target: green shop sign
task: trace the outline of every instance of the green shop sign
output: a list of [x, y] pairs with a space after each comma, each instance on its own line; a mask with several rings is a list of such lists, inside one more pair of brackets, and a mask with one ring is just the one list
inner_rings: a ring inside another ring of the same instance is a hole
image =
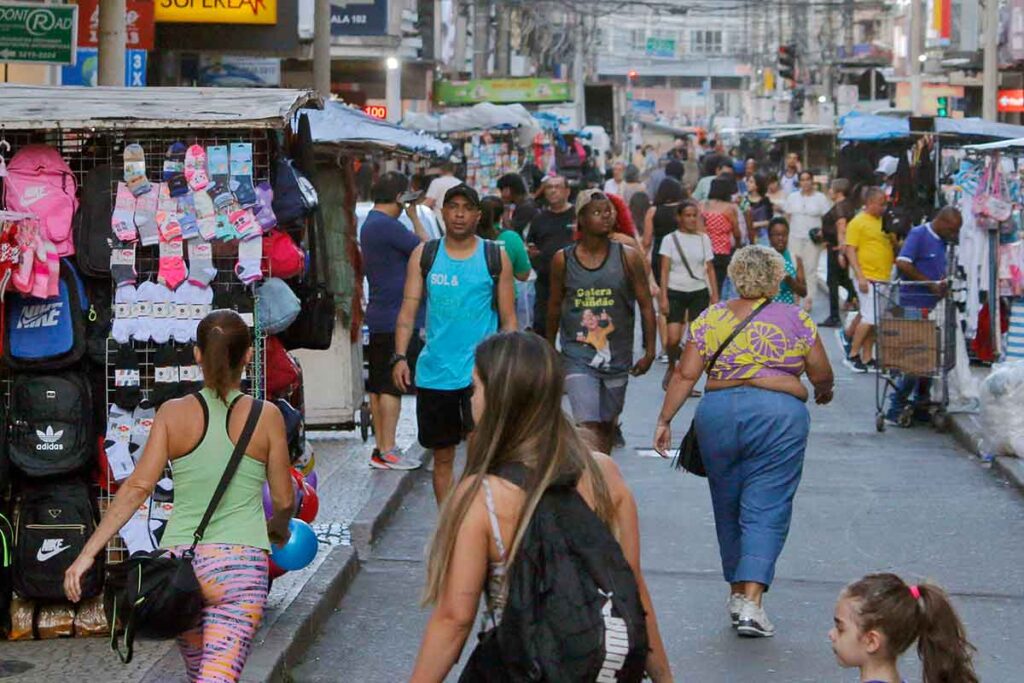
[[439, 105], [468, 105], [485, 102], [502, 104], [532, 102], [564, 102], [573, 100], [572, 86], [571, 82], [540, 78], [514, 78], [512, 79], [482, 79], [456, 82], [444, 80], [436, 81], [434, 85], [434, 100]]
[[646, 56], [662, 58], [671, 58], [675, 57], [676, 51], [676, 41], [673, 39], [649, 37], [646, 42]]
[[0, 2], [0, 62], [25, 62], [59, 64], [75, 64], [78, 5], [48, 5]]

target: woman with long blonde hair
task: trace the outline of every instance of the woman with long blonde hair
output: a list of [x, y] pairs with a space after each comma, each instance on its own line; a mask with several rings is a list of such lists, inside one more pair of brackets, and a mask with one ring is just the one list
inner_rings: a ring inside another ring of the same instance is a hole
[[[507, 572], [518, 552], [529, 523], [546, 490], [556, 481], [572, 478], [586, 504], [612, 530], [635, 577], [645, 615], [649, 650], [646, 661], [647, 673], [657, 682], [673, 680], [640, 565], [639, 525], [635, 501], [612, 458], [592, 452], [561, 407], [564, 384], [559, 356], [540, 336], [517, 332], [492, 336], [478, 346], [473, 377], [472, 412], [477, 427], [468, 448], [467, 466], [458, 484], [443, 506], [429, 553], [424, 603], [433, 607], [411, 679], [416, 683], [443, 681], [458, 660], [475, 620], [481, 593], [486, 593], [485, 625], [499, 624], [506, 597]], [[516, 470], [523, 474], [521, 488], [504, 477]]]

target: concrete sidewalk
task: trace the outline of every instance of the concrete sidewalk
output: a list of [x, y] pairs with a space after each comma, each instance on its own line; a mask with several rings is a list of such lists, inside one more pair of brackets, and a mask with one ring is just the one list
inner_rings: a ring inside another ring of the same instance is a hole
[[[381, 471], [367, 466], [373, 442], [364, 445], [356, 433], [330, 432], [308, 434], [315, 451], [319, 486], [320, 510], [314, 527], [320, 544], [318, 555], [307, 569], [286, 574], [274, 582], [263, 621], [241, 680], [252, 683], [285, 680], [283, 672], [297, 661], [319, 626], [344, 594], [360, 566], [360, 557], [367, 557], [370, 546], [399, 505], [410, 485], [413, 472]], [[105, 638], [76, 638], [43, 641], [3, 642], [0, 652], [0, 677], [4, 682], [61, 683], [90, 676], [110, 683], [165, 683], [185, 680], [183, 664], [173, 641], [136, 641], [133, 663], [122, 665]], [[415, 445], [415, 413], [413, 399], [406, 399], [397, 437], [399, 445], [410, 448], [410, 454], [422, 457], [424, 452]]]

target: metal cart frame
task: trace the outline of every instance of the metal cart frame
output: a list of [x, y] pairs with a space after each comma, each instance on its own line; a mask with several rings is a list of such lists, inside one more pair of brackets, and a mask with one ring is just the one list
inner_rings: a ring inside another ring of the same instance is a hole
[[[933, 427], [942, 432], [948, 424], [947, 409], [949, 397], [948, 373], [956, 365], [956, 308], [952, 296], [952, 281], [947, 279], [936, 281], [909, 281], [899, 280], [875, 283], [873, 293], [876, 315], [876, 430], [884, 433], [886, 425], [886, 399], [890, 391], [896, 391], [899, 383], [906, 376], [939, 381], [940, 392], [939, 401], [911, 402], [905, 406], [898, 419], [899, 426], [908, 427], [913, 423], [915, 411], [924, 408], [929, 411]], [[912, 287], [915, 294], [920, 293], [920, 288], [945, 286], [945, 292], [931, 309], [902, 305], [900, 299]]]

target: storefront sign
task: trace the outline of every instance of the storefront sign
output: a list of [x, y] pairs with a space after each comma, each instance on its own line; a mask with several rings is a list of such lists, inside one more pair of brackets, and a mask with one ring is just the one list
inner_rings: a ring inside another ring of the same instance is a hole
[[273, 25], [277, 23], [277, 0], [155, 0], [155, 21], [170, 23], [213, 23]]
[[[127, 0], [126, 5], [126, 47], [151, 51], [154, 47], [155, 28], [154, 23], [154, 3], [150, 0]], [[79, 11], [78, 30], [78, 47], [97, 47], [99, 39], [99, 0], [78, 0]]]
[[281, 82], [281, 60], [277, 58], [226, 56], [203, 56], [200, 62], [199, 85], [217, 87], [279, 87]]
[[57, 64], [74, 64], [77, 35], [78, 6], [44, 5], [20, 3], [0, 3], [0, 62], [27, 62]]
[[332, 36], [374, 36], [387, 35], [388, 29], [388, 0], [334, 0], [331, 4], [331, 30]]
[[630, 104], [632, 111], [639, 114], [654, 114], [656, 111], [656, 101], [649, 99], [633, 99]]
[[376, 119], [383, 120], [387, 120], [388, 116], [388, 108], [384, 105], [374, 105], [368, 104], [363, 106], [364, 113]]
[[434, 99], [438, 105], [456, 105], [475, 104], [480, 102], [503, 103], [544, 102], [564, 102], [573, 100], [572, 86], [570, 82], [541, 78], [519, 78], [515, 79], [482, 79], [458, 82], [448, 81], [436, 81], [434, 85]]
[[[69, 86], [91, 86], [95, 87], [98, 83], [98, 48], [78, 48], [77, 53], [77, 59], [75, 65], [62, 67], [62, 85]], [[129, 49], [126, 53], [124, 86], [129, 87], [146, 87], [147, 50]]]
[[651, 57], [662, 58], [671, 58], [675, 57], [676, 51], [676, 41], [673, 39], [649, 37], [646, 42], [646, 55]]
[[1000, 112], [1015, 113], [1024, 112], [1024, 89], [1002, 89], [998, 91], [997, 104], [997, 110]]

